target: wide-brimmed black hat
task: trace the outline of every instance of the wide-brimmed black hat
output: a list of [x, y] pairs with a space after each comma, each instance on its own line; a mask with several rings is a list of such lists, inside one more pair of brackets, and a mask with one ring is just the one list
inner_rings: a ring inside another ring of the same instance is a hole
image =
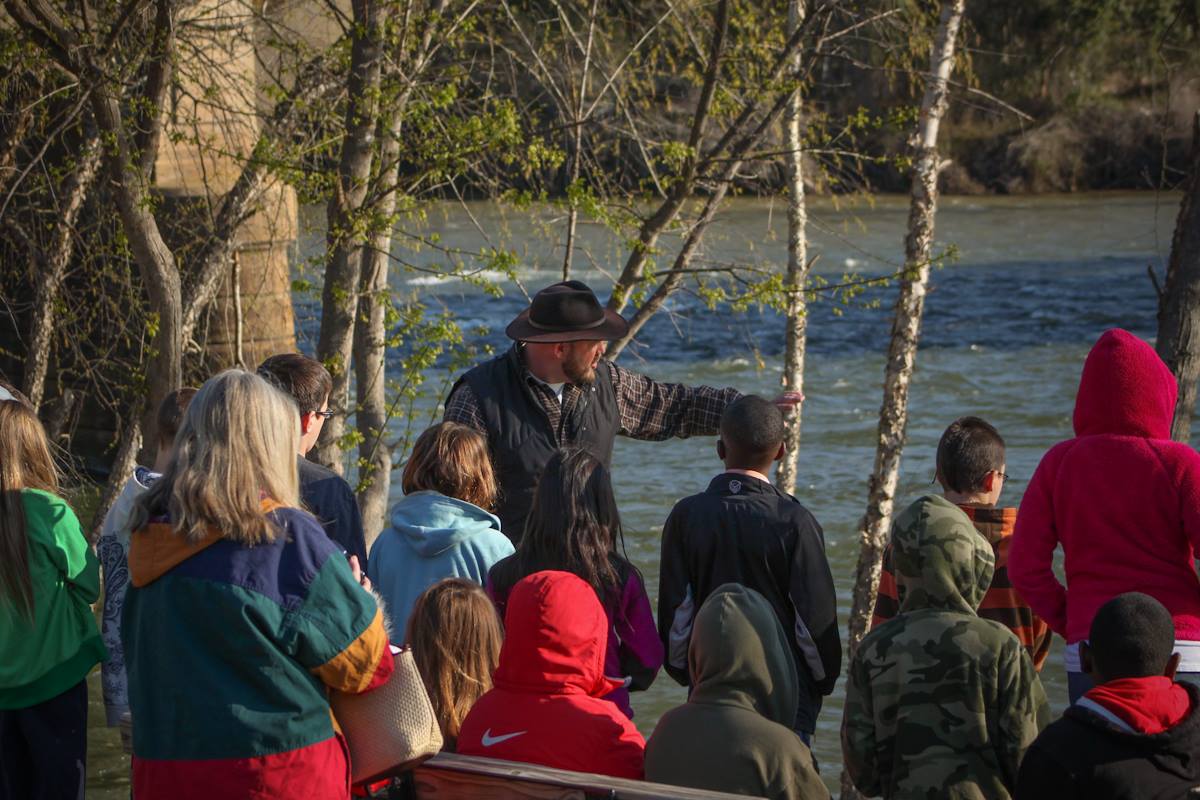
[[564, 281], [544, 288], [533, 297], [530, 307], [519, 314], [506, 328], [508, 338], [518, 341], [552, 343], [591, 340], [609, 340], [622, 338], [628, 331], [628, 322], [617, 313], [603, 307], [592, 290], [581, 281]]

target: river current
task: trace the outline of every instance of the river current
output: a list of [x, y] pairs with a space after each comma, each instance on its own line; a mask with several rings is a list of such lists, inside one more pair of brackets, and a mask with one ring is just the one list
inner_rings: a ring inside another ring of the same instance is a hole
[[[964, 414], [981, 415], [996, 425], [1008, 443], [1008, 474], [1002, 504], [1016, 505], [1042, 454], [1052, 444], [1071, 435], [1071, 412], [1083, 358], [1101, 331], [1120, 326], [1148, 339], [1155, 334], [1156, 297], [1146, 266], [1165, 272], [1179, 196], [1144, 193], [943, 199], [937, 222], [938, 248], [954, 247], [956, 257], [932, 275], [910, 403], [910, 421], [897, 500], [897, 508], [931, 490], [936, 442], [947, 423]], [[895, 285], [869, 290], [848, 303], [818, 298], [811, 307], [798, 497], [823, 524], [845, 632], [857, 555], [856, 528], [865, 508]], [[770, 396], [780, 391], [784, 320], [771, 310], [710, 310], [695, 296], [682, 292], [648, 325], [620, 363], [661, 380], [726, 386]], [[654, 443], [617, 439], [613, 471], [629, 557], [641, 570], [656, 603], [661, 526], [676, 499], [701, 491], [720, 469], [712, 437]], [[902, 259], [906, 199], [887, 197], [869, 204], [817, 199], [810, 204], [810, 256], [819, 256], [814, 270], [833, 285], [852, 277], [892, 274]], [[438, 247], [476, 251], [490, 246], [515, 249], [519, 258], [518, 278], [530, 294], [561, 276], [563, 218], [554, 211], [518, 212], [488, 204], [446, 205], [430, 213], [426, 232], [438, 234]], [[780, 269], [785, 260], [786, 209], [780, 202], [736, 200], [722, 213], [705, 248], [704, 259]], [[516, 284], [501, 279], [502, 297], [490, 297], [460, 281], [412, 271], [395, 277], [393, 287], [454, 310], [461, 322], [490, 328], [485, 338], [496, 349], [504, 347], [503, 328], [528, 302]], [[97, 673], [91, 681], [89, 792], [92, 798], [128, 798], [128, 759], [120, 754], [115, 732], [105, 728]], [[618, 239], [597, 227], [583, 225], [576, 274], [605, 296], [626, 252]], [[838, 736], [843, 692], [841, 681], [821, 712], [814, 751], [832, 788], [836, 783], [841, 760]], [[649, 691], [634, 696], [635, 721], [647, 736], [662, 713], [685, 699], [684, 690], [662, 673]], [[324, 237], [321, 209], [307, 209], [297, 255], [297, 274], [320, 253]], [[1042, 677], [1056, 716], [1067, 703], [1061, 640], [1057, 640]], [[310, 353], [317, 331], [317, 305], [310, 294], [296, 295], [301, 348]], [[434, 374], [413, 418], [417, 431], [437, 415], [435, 404], [449, 376]], [[434, 265], [445, 258], [441, 249], [396, 253], [415, 265]], [[393, 498], [400, 497], [398, 469], [393, 479]]]

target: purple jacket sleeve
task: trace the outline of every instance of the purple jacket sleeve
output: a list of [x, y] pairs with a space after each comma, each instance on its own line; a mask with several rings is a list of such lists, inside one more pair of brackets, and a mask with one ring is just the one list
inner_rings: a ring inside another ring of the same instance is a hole
[[630, 690], [645, 690], [651, 685], [663, 663], [663, 646], [657, 631], [650, 602], [643, 583], [637, 572], [631, 569], [622, 593], [621, 612], [613, 625], [620, 640], [619, 657], [622, 673], [631, 677]]

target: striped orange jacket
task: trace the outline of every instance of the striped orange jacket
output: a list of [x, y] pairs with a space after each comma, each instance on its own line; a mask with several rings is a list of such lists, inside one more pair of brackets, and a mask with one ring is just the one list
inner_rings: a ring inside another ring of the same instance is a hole
[[[979, 617], [1000, 623], [1009, 628], [1026, 648], [1036, 669], [1040, 671], [1049, 653], [1052, 633], [1047, 623], [1034, 614], [1010, 582], [1007, 565], [1009, 547], [1017, 516], [1017, 509], [966, 505], [960, 505], [961, 509], [971, 518], [976, 528], [992, 545], [996, 558], [995, 570], [992, 582], [978, 610]], [[872, 628], [898, 615], [900, 603], [894, 572], [892, 548], [890, 543], [885, 551]]]

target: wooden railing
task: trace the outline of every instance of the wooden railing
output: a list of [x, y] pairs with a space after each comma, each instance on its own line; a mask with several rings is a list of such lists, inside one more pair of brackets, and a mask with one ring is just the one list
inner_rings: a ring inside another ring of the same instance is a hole
[[479, 798], [483, 800], [591, 800], [596, 797], [614, 800], [745, 800], [745, 796], [616, 778], [597, 774], [573, 772], [530, 764], [442, 753], [425, 762], [413, 771], [411, 781], [415, 800], [448, 800], [460, 798]]

